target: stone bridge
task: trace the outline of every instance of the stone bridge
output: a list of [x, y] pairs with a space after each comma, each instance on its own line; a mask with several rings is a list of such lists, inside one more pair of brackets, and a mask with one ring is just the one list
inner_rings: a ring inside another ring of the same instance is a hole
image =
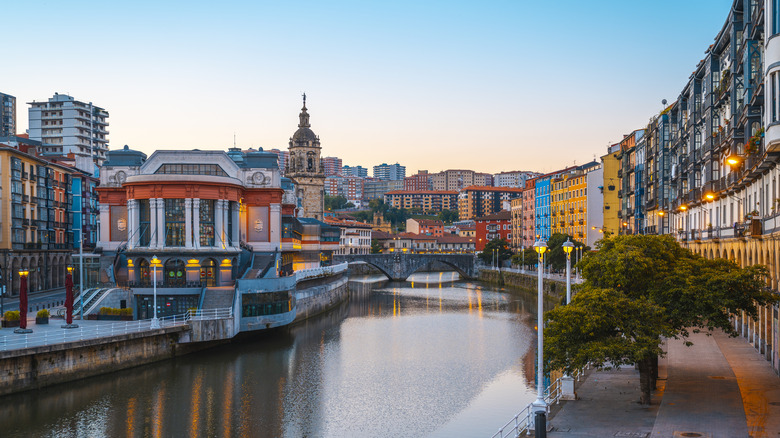
[[468, 254], [422, 254], [394, 253], [393, 254], [333, 255], [333, 264], [346, 262], [351, 263], [366, 263], [378, 269], [393, 281], [404, 281], [413, 273], [424, 268], [433, 262], [440, 262], [451, 267], [463, 277], [469, 279], [478, 277], [478, 271], [475, 265], [475, 256]]

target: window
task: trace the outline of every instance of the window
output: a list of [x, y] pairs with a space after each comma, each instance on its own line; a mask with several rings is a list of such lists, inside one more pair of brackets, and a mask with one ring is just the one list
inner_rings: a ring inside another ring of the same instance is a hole
[[181, 247], [185, 245], [185, 230], [184, 199], [164, 199], [165, 217], [165, 246]]
[[139, 213], [139, 227], [137, 231], [139, 234], [139, 246], [148, 247], [150, 243], [151, 232], [150, 227], [150, 220], [149, 199], [142, 199], [137, 201]]
[[154, 172], [157, 174], [174, 174], [199, 175], [228, 176], [226, 172], [217, 164], [164, 164]]
[[200, 202], [199, 212], [200, 216], [199, 222], [200, 232], [200, 246], [215, 246], [215, 236], [214, 219], [215, 215], [214, 208], [215, 200], [205, 200], [201, 199]]

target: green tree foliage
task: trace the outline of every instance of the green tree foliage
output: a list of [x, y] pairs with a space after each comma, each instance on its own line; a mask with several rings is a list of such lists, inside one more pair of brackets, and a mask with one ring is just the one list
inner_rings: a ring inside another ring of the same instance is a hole
[[438, 219], [442, 221], [442, 222], [446, 224], [450, 224], [455, 221], [459, 220], [459, 215], [457, 210], [442, 210], [438, 215]]
[[547, 243], [548, 247], [547, 262], [554, 270], [559, 271], [565, 269], [566, 263], [566, 254], [562, 246], [568, 239], [575, 245], [575, 249], [572, 252], [572, 257], [577, 248], [585, 247], [585, 251], [589, 250], [583, 243], [576, 240], [571, 235], [555, 233], [551, 236]]
[[[555, 367], [567, 361], [575, 368], [590, 362], [598, 366], [609, 364], [634, 363], [639, 364], [643, 403], [649, 403], [651, 390], [654, 385], [652, 374], [663, 337], [687, 338], [690, 329], [697, 331], [719, 328], [732, 335], [737, 335], [730, 322], [730, 314], [744, 311], [749, 317], [757, 318], [757, 305], [766, 305], [777, 300], [766, 288], [766, 268], [762, 266], [743, 268], [725, 259], [707, 260], [682, 247], [670, 236], [629, 235], [604, 239], [597, 243], [598, 251], [587, 255], [580, 263], [585, 281], [580, 294], [569, 305], [548, 313], [548, 329], [555, 340], [545, 344], [563, 343], [545, 349], [545, 358]], [[661, 310], [663, 317], [661, 323], [641, 312], [641, 308], [649, 306]], [[611, 310], [594, 298], [593, 294], [601, 294], [620, 304]], [[645, 325], [641, 336], [636, 335], [638, 329], [632, 328], [632, 336], [627, 336], [628, 319]], [[650, 334], [654, 335], [656, 347], [650, 348], [645, 340]], [[588, 327], [589, 338], [581, 338], [581, 326]], [[617, 344], [623, 345], [624, 351], [608, 348]], [[571, 341], [561, 341], [566, 336], [572, 336]]]
[[371, 254], [377, 254], [382, 253], [383, 248], [381, 243], [377, 240], [376, 239], [372, 239], [371, 244]]
[[340, 195], [333, 197], [326, 194], [324, 200], [325, 209], [329, 211], [344, 209], [349, 208], [354, 208], [354, 204], [348, 201], [345, 197]]
[[533, 248], [526, 248], [519, 253], [512, 256], [512, 264], [519, 266], [528, 267], [532, 267], [536, 266], [538, 256]]
[[494, 260], [494, 250], [498, 250], [498, 256], [500, 263], [512, 257], [512, 252], [509, 247], [509, 242], [504, 239], [497, 238], [487, 242], [482, 252], [477, 256], [486, 264], [491, 264]]

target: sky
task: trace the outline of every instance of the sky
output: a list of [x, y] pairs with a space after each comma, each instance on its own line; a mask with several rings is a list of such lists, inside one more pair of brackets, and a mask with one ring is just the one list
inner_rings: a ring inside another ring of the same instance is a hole
[[226, 149], [234, 143], [241, 148], [285, 149], [298, 123], [302, 93], [306, 92], [312, 130], [321, 138], [322, 156], [339, 156], [346, 165], [369, 167], [383, 163], [406, 165], [408, 176], [419, 170], [469, 169], [491, 173], [518, 170], [547, 172], [592, 160], [663, 109], [661, 100], [674, 101], [728, 17], [731, 0], [579, 1], [335, 1], [109, 1], [0, 0], [0, 27], [6, 37], [0, 58], [0, 91], [17, 97], [17, 130], [22, 134], [27, 127], [27, 102], [43, 101], [60, 92], [109, 110], [110, 148], [130, 147], [149, 154], [159, 149]]

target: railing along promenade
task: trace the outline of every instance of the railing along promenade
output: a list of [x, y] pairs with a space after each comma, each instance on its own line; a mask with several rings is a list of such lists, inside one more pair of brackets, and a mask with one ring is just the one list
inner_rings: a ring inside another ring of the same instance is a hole
[[[50, 328], [27, 334], [16, 334], [0, 337], [0, 351], [6, 351], [78, 341], [103, 338], [126, 334], [157, 330], [151, 328], [152, 318], [143, 320], [108, 323], [99, 323], [90, 327], [81, 327], [68, 329], [64, 328], [59, 331]], [[190, 320], [206, 320], [229, 319], [233, 317], [233, 308], [224, 308], [222, 309], [211, 309], [192, 311], [181, 314], [158, 318], [160, 322], [160, 328], [166, 328], [186, 325]]]
[[[530, 403], [502, 427], [490, 438], [505, 438], [509, 437], [516, 438], [529, 431], [533, 427], [534, 418], [533, 403]], [[545, 389], [544, 396], [548, 416], [549, 416], [550, 406], [554, 404], [558, 404], [561, 399], [562, 393], [562, 377], [559, 377]], [[577, 381], [580, 381], [585, 369], [576, 371], [572, 377]]]

